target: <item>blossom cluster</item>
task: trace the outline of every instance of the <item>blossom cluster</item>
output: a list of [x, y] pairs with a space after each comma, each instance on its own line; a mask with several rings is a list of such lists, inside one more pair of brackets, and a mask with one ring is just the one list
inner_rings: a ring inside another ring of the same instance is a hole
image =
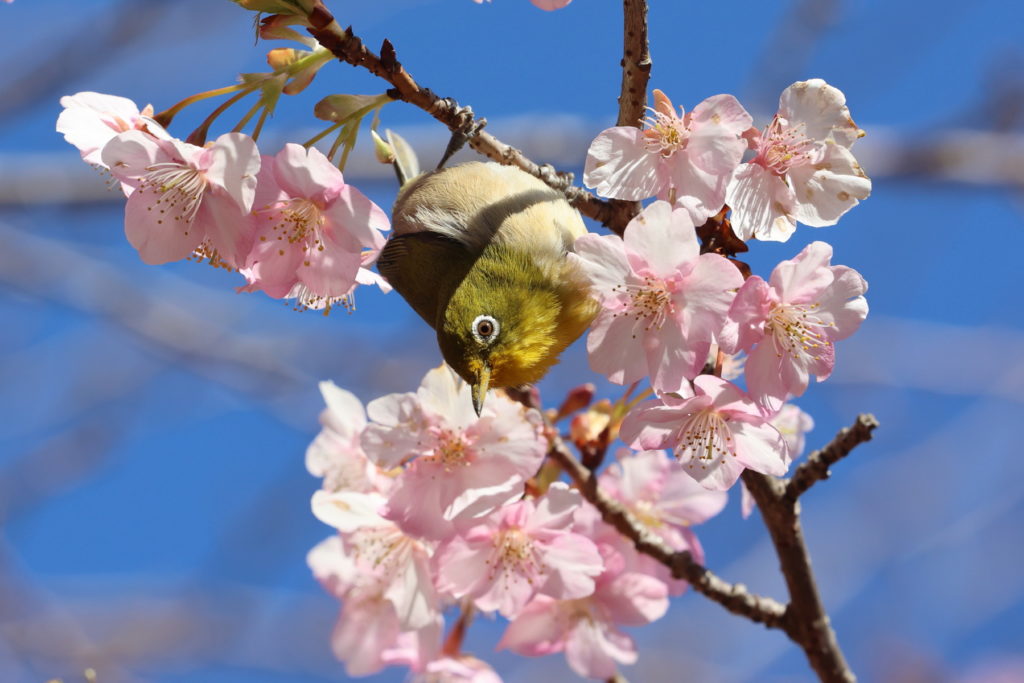
[[389, 221], [384, 211], [343, 179], [341, 171], [316, 149], [289, 143], [274, 156], [261, 155], [254, 140], [243, 133], [226, 133], [204, 147], [174, 138], [152, 118], [152, 107], [141, 109], [125, 98], [89, 92], [64, 97], [57, 128], [88, 162], [109, 172], [120, 184], [126, 196], [125, 234], [145, 263], [160, 264], [188, 258], [207, 260], [213, 265], [239, 271], [246, 279], [243, 291], [260, 290], [273, 297], [295, 299], [301, 306], [328, 310], [335, 304], [347, 305], [357, 284], [376, 284], [387, 289], [383, 280], [369, 269], [384, 244]]
[[[788, 241], [798, 222], [815, 227], [834, 225], [842, 215], [870, 194], [871, 184], [849, 149], [863, 133], [853, 122], [842, 92], [818, 78], [792, 84], [782, 93], [777, 113], [763, 130], [752, 127], [752, 118], [733, 95], [718, 95], [705, 99], [688, 113], [676, 112], [670, 99], [662, 91], [654, 90], [655, 104], [643, 130], [628, 125], [605, 129], [591, 144], [586, 161], [584, 182], [604, 197], [639, 201], [656, 196], [686, 210], [695, 225], [700, 225], [729, 205], [733, 231], [742, 239]], [[747, 151], [753, 154], [743, 163]]]
[[[307, 468], [324, 482], [311, 501], [314, 514], [338, 532], [311, 550], [308, 560], [314, 574], [343, 604], [331, 644], [351, 675], [366, 675], [389, 665], [408, 666], [420, 680], [495, 682], [499, 677], [478, 659], [462, 652], [459, 642], [442, 638], [444, 612], [459, 605], [463, 619], [473, 610], [501, 615], [510, 622], [498, 646], [531, 657], [561, 652], [580, 675], [608, 680], [620, 665], [635, 662], [637, 655], [632, 639], [621, 627], [648, 624], [665, 614], [670, 596], [681, 594], [687, 587], [664, 566], [641, 554], [572, 489], [537, 473], [550, 446], [541, 414], [501, 395], [490, 396], [479, 418], [473, 411], [469, 388], [444, 366], [428, 372], [416, 393], [387, 395], [364, 406], [350, 393], [326, 381], [320, 385], [327, 407], [321, 417], [323, 429], [307, 451]], [[622, 448], [613, 465], [600, 474], [600, 486], [669, 546], [702, 559], [702, 550], [691, 528], [721, 511], [727, 494], [702, 487], [678, 468], [662, 450], [634, 452]]]

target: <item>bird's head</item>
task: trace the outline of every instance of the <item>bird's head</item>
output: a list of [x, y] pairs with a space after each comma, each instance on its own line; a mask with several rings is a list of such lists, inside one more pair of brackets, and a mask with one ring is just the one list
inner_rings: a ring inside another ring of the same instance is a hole
[[590, 296], [588, 284], [574, 263], [565, 259], [554, 262], [538, 262], [535, 255], [500, 245], [493, 245], [484, 250], [452, 295], [436, 327], [441, 351], [447, 363], [471, 386], [474, 407], [479, 415], [488, 388], [524, 385], [538, 381], [557, 360], [559, 354], [585, 331], [596, 314], [596, 304]]

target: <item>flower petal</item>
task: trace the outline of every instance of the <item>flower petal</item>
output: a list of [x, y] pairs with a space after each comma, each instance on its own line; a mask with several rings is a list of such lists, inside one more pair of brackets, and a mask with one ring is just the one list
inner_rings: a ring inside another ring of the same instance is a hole
[[636, 201], [654, 196], [665, 183], [660, 174], [660, 156], [647, 151], [642, 133], [639, 129], [629, 126], [608, 128], [596, 137], [588, 150], [584, 173], [584, 184], [593, 189], [601, 196]]

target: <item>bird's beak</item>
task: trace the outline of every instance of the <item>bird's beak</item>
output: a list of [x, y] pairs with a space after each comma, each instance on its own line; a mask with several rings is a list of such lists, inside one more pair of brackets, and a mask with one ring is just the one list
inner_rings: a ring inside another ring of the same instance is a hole
[[484, 363], [481, 368], [477, 376], [476, 381], [471, 387], [472, 400], [474, 409], [478, 417], [481, 415], [484, 402], [489, 387], [491, 370], [488, 364]]

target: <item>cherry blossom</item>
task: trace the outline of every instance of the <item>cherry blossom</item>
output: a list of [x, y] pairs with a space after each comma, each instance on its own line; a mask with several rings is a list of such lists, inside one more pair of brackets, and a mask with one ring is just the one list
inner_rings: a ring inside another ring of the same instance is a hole
[[600, 475], [599, 482], [602, 490], [623, 504], [639, 522], [675, 549], [684, 549], [689, 541], [681, 535], [682, 530], [691, 525], [703, 523], [720, 512], [728, 501], [725, 491], [712, 491], [701, 486], [675, 466], [663, 450], [643, 451], [633, 454], [626, 449], [621, 449], [615, 462]]
[[608, 680], [614, 677], [618, 664], [631, 664], [637, 661], [637, 652], [632, 638], [620, 630], [617, 626], [641, 626], [661, 618], [668, 609], [668, 589], [665, 583], [650, 575], [627, 570], [621, 557], [608, 546], [604, 546], [605, 570], [597, 579], [593, 595], [575, 600], [559, 600], [543, 595], [536, 596], [509, 625], [498, 645], [498, 649], [509, 649], [525, 656], [542, 656], [564, 651], [569, 666], [580, 676]]
[[300, 304], [313, 308], [322, 308], [346, 300], [359, 280], [369, 282], [375, 278], [360, 271], [374, 261], [385, 242], [382, 232], [390, 227], [385, 213], [357, 189], [345, 183], [342, 173], [318, 150], [289, 143], [274, 157], [264, 157], [252, 219], [256, 239], [242, 271], [248, 282], [245, 291], [261, 290], [273, 298], [298, 297]]
[[755, 158], [736, 169], [727, 190], [726, 202], [732, 209], [731, 221], [733, 231], [742, 239], [787, 241], [799, 222], [814, 227], [833, 225], [846, 212], [871, 193], [871, 182], [848, 149], [864, 133], [852, 121], [842, 92], [820, 79], [795, 82], [782, 93], [777, 114], [763, 131], [751, 137]]
[[171, 139], [170, 135], [152, 119], [153, 109], [150, 104], [140, 111], [137, 105], [127, 98], [93, 92], [80, 92], [73, 95], [61, 97], [60, 104], [64, 109], [58, 117], [56, 131], [64, 135], [66, 141], [79, 149], [83, 160], [88, 163], [107, 168], [101, 154], [103, 147], [118, 134], [130, 130], [137, 130], [159, 139]]
[[812, 372], [821, 382], [831, 374], [835, 361], [834, 342], [846, 338], [858, 329], [869, 311], [864, 295], [868, 283], [854, 270], [844, 266], [831, 266], [832, 247], [824, 242], [813, 242], [792, 259], [781, 262], [774, 270], [768, 283], [756, 276], [747, 279], [739, 291], [729, 313], [729, 321], [722, 335], [722, 346], [728, 351], [742, 349], [750, 351], [746, 366], [747, 386], [752, 396], [772, 411], [778, 410], [789, 395], [799, 396], [805, 391]]
[[560, 599], [583, 598], [594, 591], [594, 577], [602, 572], [603, 564], [597, 548], [591, 540], [570, 530], [574, 513], [581, 503], [579, 493], [568, 489], [564, 483], [554, 483], [544, 496], [536, 500], [523, 500], [501, 509], [480, 525], [448, 540], [439, 547], [434, 557], [438, 589], [457, 598], [469, 597], [483, 611], [497, 611], [507, 617], [515, 617], [535, 594], [541, 594]]
[[720, 491], [730, 488], [745, 468], [768, 474], [783, 475], [787, 468], [786, 444], [779, 432], [769, 424], [756, 404], [733, 383], [711, 375], [702, 375], [693, 380], [694, 396], [681, 399], [670, 395], [640, 404], [624, 419], [620, 432], [622, 439], [634, 447], [644, 449], [671, 448], [687, 473], [707, 488]]
[[656, 195], [686, 209], [694, 225], [700, 225], [723, 208], [729, 177], [741, 160], [748, 143], [741, 137], [752, 126], [752, 118], [732, 95], [718, 95], [705, 99], [688, 114], [676, 113], [671, 100], [661, 90], [653, 90], [655, 105], [643, 131], [633, 126], [617, 126], [603, 131], [590, 145], [584, 171], [584, 183], [606, 197], [630, 200], [641, 200]]
[[[795, 405], [787, 402], [768, 422], [777, 429], [785, 441], [787, 448], [787, 463], [790, 463], [801, 455], [805, 447], [805, 433], [813, 429], [814, 423], [811, 416]], [[756, 506], [756, 502], [743, 482], [741, 480], [741, 514], [744, 519], [748, 518]]]
[[[531, 0], [532, 4], [541, 9], [548, 11], [552, 11], [566, 7], [573, 0]], [[482, 4], [485, 0], [473, 0], [477, 4]], [[491, 0], [487, 0], [489, 3]]]
[[649, 376], [657, 391], [676, 391], [699, 372], [725, 320], [730, 305], [743, 279], [738, 269], [721, 256], [700, 253], [695, 230], [686, 210], [672, 209], [668, 202], [656, 201], [629, 223], [623, 238], [590, 234], [577, 238], [573, 258], [577, 258], [588, 275], [602, 307], [586, 341], [592, 369], [623, 385]]
[[306, 450], [306, 466], [311, 475], [323, 478], [323, 488], [328, 491], [386, 491], [392, 480], [380, 473], [363, 452], [360, 443], [361, 434], [367, 423], [365, 410], [361, 402], [352, 393], [340, 388], [332, 382], [324, 381], [318, 386], [327, 406], [320, 416], [322, 430]]
[[791, 461], [797, 459], [803, 452], [805, 448], [805, 439], [806, 433], [814, 428], [814, 420], [810, 415], [797, 406], [791, 403], [786, 403], [768, 422], [780, 432], [786, 442], [788, 456]]
[[462, 654], [456, 657], [444, 656], [433, 660], [419, 667], [419, 673], [412, 676], [410, 683], [501, 683], [501, 679], [487, 663], [469, 655]]
[[524, 482], [537, 471], [547, 449], [539, 414], [498, 394], [489, 397], [479, 419], [473, 410], [469, 387], [445, 365], [428, 372], [416, 394], [393, 394], [372, 401], [367, 408], [371, 423], [363, 433], [362, 448], [379, 467], [388, 468], [407, 463], [389, 496], [385, 516], [397, 522], [407, 533], [438, 540], [452, 536], [457, 526], [466, 528], [522, 495]]
[[251, 229], [246, 216], [252, 207], [260, 159], [254, 140], [241, 133], [225, 133], [205, 148], [174, 140], [158, 140], [138, 130], [129, 130], [114, 137], [103, 148], [102, 159], [115, 177], [135, 188], [127, 200], [125, 215], [125, 229], [128, 240], [138, 250], [143, 262], [157, 264], [179, 260], [196, 253], [218, 265], [236, 268], [252, 243]]

